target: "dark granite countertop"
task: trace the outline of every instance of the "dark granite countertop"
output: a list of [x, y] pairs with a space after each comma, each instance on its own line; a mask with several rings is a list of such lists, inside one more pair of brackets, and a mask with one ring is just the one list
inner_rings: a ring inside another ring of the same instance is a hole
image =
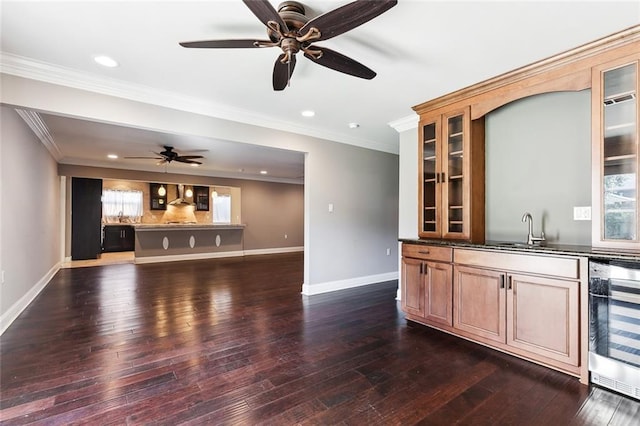
[[565, 245], [549, 243], [538, 245], [538, 244], [530, 246], [522, 242], [487, 241], [483, 244], [449, 240], [410, 239], [401, 238], [398, 240], [404, 243], [447, 246], [451, 247], [480, 249], [526, 253], [551, 254], [569, 256], [579, 256], [588, 257], [594, 259], [601, 259], [631, 261], [640, 261], [640, 250], [612, 249], [588, 246], [574, 245]]

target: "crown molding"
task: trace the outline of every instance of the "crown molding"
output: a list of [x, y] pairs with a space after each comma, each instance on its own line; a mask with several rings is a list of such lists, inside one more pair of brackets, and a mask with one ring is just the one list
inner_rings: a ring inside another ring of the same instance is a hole
[[56, 144], [46, 125], [37, 112], [15, 108], [15, 110], [40, 140], [57, 162], [58, 162], [64, 157]]
[[148, 86], [126, 82], [121, 80], [106, 78], [5, 52], [0, 52], [0, 69], [2, 73], [20, 77], [135, 101], [242, 123], [353, 145], [374, 150], [397, 154], [398, 150], [396, 140], [387, 143], [351, 137], [342, 133], [321, 131], [316, 129], [301, 126], [248, 111], [230, 107], [199, 98], [181, 95], [177, 93], [162, 90]]
[[387, 124], [399, 133], [412, 129], [418, 128], [419, 117], [416, 113], [408, 116], [398, 119]]

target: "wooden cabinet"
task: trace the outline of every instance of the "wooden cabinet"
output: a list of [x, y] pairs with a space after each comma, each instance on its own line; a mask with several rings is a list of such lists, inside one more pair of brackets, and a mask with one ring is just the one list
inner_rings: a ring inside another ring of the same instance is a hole
[[[502, 344], [505, 348], [552, 365], [561, 367], [565, 365], [580, 366], [579, 303], [579, 293], [578, 264], [576, 259], [462, 250], [455, 257], [453, 288], [454, 296], [454, 328], [475, 339], [491, 344]], [[522, 267], [523, 271], [513, 270], [514, 265]]]
[[415, 316], [424, 322], [452, 326], [452, 267], [451, 262], [453, 249], [445, 247], [419, 246], [403, 244], [402, 277], [402, 303], [403, 309], [407, 314]]
[[135, 248], [135, 231], [133, 226], [129, 225], [106, 225], [103, 229], [103, 237], [102, 252], [110, 252], [133, 251]]
[[423, 261], [418, 259], [403, 257], [402, 262], [402, 271], [401, 286], [402, 290], [401, 294], [402, 308], [408, 314], [424, 318], [424, 301], [425, 303], [424, 292], [425, 286], [422, 271], [423, 265]]
[[586, 358], [588, 343], [586, 334], [581, 336], [580, 329], [587, 329], [587, 284], [588, 262], [586, 258], [570, 256], [552, 256], [544, 254], [525, 254], [512, 252], [403, 243], [402, 252], [401, 299], [406, 318], [566, 372], [580, 377], [585, 384], [589, 381]]
[[454, 271], [454, 327], [485, 340], [505, 343], [506, 327], [506, 307], [504, 285], [505, 276], [502, 272], [455, 265]]
[[478, 243], [484, 240], [484, 118], [472, 121], [470, 117], [470, 107], [442, 112], [436, 112], [421, 117], [419, 131], [419, 221], [419, 236], [425, 238], [437, 238], [471, 240]]
[[592, 242], [594, 246], [606, 246], [614, 248], [640, 249], [640, 209], [638, 205], [638, 191], [640, 187], [640, 174], [639, 145], [640, 134], [639, 121], [638, 92], [640, 85], [640, 52], [611, 62], [596, 66], [592, 70], [592, 139], [592, 175], [592, 203], [593, 207], [592, 222]]
[[572, 365], [579, 366], [579, 282], [561, 279], [519, 274], [507, 274], [507, 304], [507, 345], [527, 351], [531, 353]]

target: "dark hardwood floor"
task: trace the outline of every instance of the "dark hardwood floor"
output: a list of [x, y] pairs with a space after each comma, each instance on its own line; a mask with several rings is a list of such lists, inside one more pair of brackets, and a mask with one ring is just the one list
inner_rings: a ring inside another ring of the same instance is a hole
[[481, 425], [610, 425], [639, 424], [640, 402], [598, 388], [583, 386], [574, 378], [427, 328], [406, 322], [395, 299], [396, 281], [306, 298], [300, 294], [303, 277], [302, 254], [289, 254], [144, 265], [127, 264], [62, 270], [1, 338], [1, 424], [168, 424], [214, 424], [427, 425], [474, 424]]

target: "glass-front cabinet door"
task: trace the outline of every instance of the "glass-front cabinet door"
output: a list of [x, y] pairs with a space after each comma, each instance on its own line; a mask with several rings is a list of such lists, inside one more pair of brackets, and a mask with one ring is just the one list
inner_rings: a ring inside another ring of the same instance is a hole
[[[484, 241], [484, 216], [479, 214], [475, 224], [477, 232], [472, 234], [471, 211], [472, 151], [471, 136], [472, 122], [470, 118], [469, 107], [422, 118], [419, 130], [419, 174], [420, 178], [419, 195], [419, 237], [424, 238], [439, 238]], [[476, 170], [480, 171], [475, 189], [477, 202], [475, 208], [484, 211], [484, 150], [479, 148], [484, 146], [484, 120], [476, 121], [477, 135], [476, 147], [478, 151], [475, 156]]]
[[640, 245], [638, 195], [639, 181], [638, 132], [639, 110], [638, 106], [639, 62], [637, 57], [605, 65], [594, 70], [592, 93], [594, 109], [594, 171], [594, 190], [593, 245], [603, 246], [638, 248]]
[[441, 203], [440, 180], [441, 173], [439, 164], [440, 154], [440, 119], [435, 119], [421, 123], [421, 142], [420, 146], [421, 166], [420, 176], [421, 180], [421, 184], [419, 197], [421, 209], [420, 216], [420, 235], [424, 237], [436, 238], [440, 236], [440, 207]]
[[454, 238], [465, 234], [468, 221], [465, 217], [468, 203], [465, 188], [465, 182], [468, 177], [465, 170], [464, 155], [467, 144], [469, 121], [463, 112], [450, 115], [444, 117], [446, 124], [444, 128], [445, 132], [442, 139], [447, 142], [443, 145], [443, 179], [446, 210], [444, 224], [445, 232], [444, 236]]

